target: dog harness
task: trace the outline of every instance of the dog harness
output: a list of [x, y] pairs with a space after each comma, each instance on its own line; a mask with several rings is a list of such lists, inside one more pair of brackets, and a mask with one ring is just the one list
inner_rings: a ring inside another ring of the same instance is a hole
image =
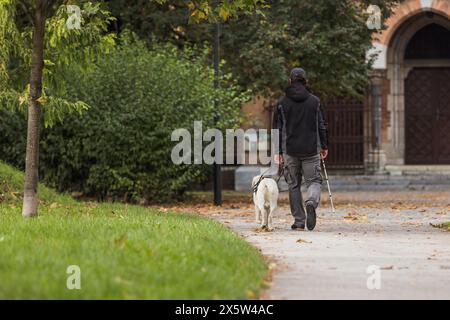
[[[272, 175], [266, 176], [265, 173], [270, 170], [270, 168], [264, 172], [260, 177], [253, 187], [252, 189], [254, 194], [256, 194], [258, 190], [260, 184], [263, 179], [268, 178], [273, 178], [273, 176]], [[278, 176], [275, 180], [277, 184], [278, 184], [280, 180], [284, 173], [284, 167], [280, 165], [279, 168], [278, 172]]]

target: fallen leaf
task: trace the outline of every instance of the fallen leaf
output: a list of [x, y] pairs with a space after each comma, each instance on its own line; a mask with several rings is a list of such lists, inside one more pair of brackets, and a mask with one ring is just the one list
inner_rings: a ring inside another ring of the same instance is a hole
[[418, 208], [418, 206], [413, 204], [403, 204], [402, 202], [398, 202], [400, 203], [394, 204], [395, 205], [391, 206], [391, 209], [396, 210], [413, 210]]
[[382, 270], [393, 270], [394, 266], [390, 265], [392, 266], [388, 266], [380, 268]]
[[255, 300], [257, 297], [255, 293], [256, 292], [251, 291], [253, 290], [248, 289], [246, 292], [247, 298], [251, 300]]
[[419, 227], [423, 224], [421, 222], [410, 221], [401, 223], [403, 225], [410, 225], [418, 227]]
[[354, 212], [348, 212], [346, 216], [344, 216], [344, 220], [345, 219], [353, 221], [364, 221], [368, 220], [368, 219], [367, 215], [360, 215]]

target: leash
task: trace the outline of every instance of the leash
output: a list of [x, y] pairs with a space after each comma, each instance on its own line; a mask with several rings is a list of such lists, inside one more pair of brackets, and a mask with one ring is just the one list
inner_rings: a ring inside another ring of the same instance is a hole
[[[270, 167], [265, 171], [263, 173], [255, 184], [252, 189], [254, 194], [256, 194], [258, 190], [260, 184], [262, 180], [270, 176], [265, 176], [265, 174], [272, 168]], [[279, 166], [278, 175], [277, 179], [274, 179], [276, 182], [278, 184], [282, 177], [284, 173], [284, 166], [283, 166], [280, 164]]]
[[[325, 179], [327, 184], [330, 201], [331, 202], [332, 212], [335, 213], [335, 209], [332, 196], [330, 184], [329, 179], [326, 168], [325, 162], [323, 158], [321, 158], [321, 162], [324, 170]], [[270, 176], [268, 176], [264, 175], [272, 168], [270, 167], [265, 171], [263, 173], [255, 184], [252, 189], [255, 194], [257, 193], [258, 189], [259, 186], [262, 180]], [[284, 166], [280, 164], [278, 172], [278, 176], [275, 180], [277, 184], [278, 184], [281, 179], [282, 176], [284, 176]]]
[[282, 176], [284, 176], [284, 167], [283, 165], [279, 165], [279, 167], [278, 178], [276, 179], [275, 180], [277, 184], [278, 184], [281, 179]]

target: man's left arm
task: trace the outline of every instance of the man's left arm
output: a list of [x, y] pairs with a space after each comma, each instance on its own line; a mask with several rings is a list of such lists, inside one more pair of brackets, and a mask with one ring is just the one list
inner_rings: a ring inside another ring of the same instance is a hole
[[283, 138], [282, 140], [283, 132], [283, 119], [281, 107], [281, 99], [280, 99], [277, 104], [275, 108], [274, 113], [272, 125], [272, 129], [274, 129], [278, 130], [278, 139], [277, 143], [278, 149], [275, 153], [275, 162], [280, 164], [284, 162], [283, 153]]

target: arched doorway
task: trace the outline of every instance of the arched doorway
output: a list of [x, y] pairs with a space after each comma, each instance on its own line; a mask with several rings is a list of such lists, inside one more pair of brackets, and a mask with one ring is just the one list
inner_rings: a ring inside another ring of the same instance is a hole
[[450, 164], [450, 67], [446, 66], [446, 62], [450, 59], [450, 30], [438, 23], [431, 23], [416, 32], [407, 45], [404, 56], [405, 65], [410, 66], [405, 81], [405, 164]]
[[387, 53], [387, 79], [390, 87], [387, 96], [387, 107], [386, 112], [389, 116], [389, 121], [387, 125], [386, 138], [383, 142], [383, 146], [390, 164], [424, 165], [443, 164], [450, 164], [450, 146], [445, 145], [446, 139], [450, 140], [450, 133], [446, 133], [450, 128], [450, 93], [450, 19], [446, 16], [430, 11], [423, 11], [412, 16], [397, 27], [389, 42]]

